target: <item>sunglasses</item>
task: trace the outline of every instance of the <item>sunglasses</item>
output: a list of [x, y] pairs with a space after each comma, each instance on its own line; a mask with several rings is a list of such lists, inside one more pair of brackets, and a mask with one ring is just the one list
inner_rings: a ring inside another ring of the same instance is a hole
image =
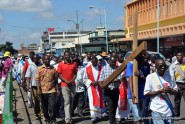
[[159, 65], [160, 70], [162, 68], [167, 68], [167, 66], [165, 65]]

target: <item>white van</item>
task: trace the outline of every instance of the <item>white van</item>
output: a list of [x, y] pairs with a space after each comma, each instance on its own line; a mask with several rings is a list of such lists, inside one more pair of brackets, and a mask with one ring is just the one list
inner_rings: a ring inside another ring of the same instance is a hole
[[[152, 54], [156, 55], [157, 59], [161, 59], [165, 60], [166, 65], [169, 66], [172, 64], [166, 59], [164, 55], [158, 52], [148, 51], [146, 51], [150, 54], [148, 55], [154, 55]], [[125, 54], [124, 59], [125, 60], [131, 53], [131, 51], [129, 51]]]

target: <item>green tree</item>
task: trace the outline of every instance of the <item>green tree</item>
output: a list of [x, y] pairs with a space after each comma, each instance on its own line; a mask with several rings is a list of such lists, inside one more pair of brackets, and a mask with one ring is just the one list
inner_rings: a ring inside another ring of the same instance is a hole
[[13, 43], [8, 41], [7, 40], [5, 44], [0, 44], [0, 51], [3, 52], [9, 51], [11, 54], [15, 54], [16, 51], [13, 47]]

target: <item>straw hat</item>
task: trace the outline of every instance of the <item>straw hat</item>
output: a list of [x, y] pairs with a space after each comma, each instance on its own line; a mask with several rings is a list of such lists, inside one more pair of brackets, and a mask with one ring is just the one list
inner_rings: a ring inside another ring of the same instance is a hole
[[8, 51], [7, 50], [4, 54], [4, 57], [11, 57], [11, 53]]

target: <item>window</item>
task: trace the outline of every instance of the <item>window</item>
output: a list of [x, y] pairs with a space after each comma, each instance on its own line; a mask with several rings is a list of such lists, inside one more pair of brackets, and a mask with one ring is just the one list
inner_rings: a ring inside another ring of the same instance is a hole
[[130, 15], [128, 18], [128, 26], [132, 25], [131, 24], [131, 20], [132, 22], [131, 17]]
[[175, 16], [177, 12], [177, 2], [178, 1], [174, 0], [174, 12]]
[[168, 3], [166, 3], [165, 8], [165, 16], [168, 16], [169, 13], [168, 10], [169, 12], [168, 7]]
[[179, 6], [180, 14], [182, 11], [182, 2], [183, 4], [182, 0], [179, 0]]
[[173, 5], [171, 0], [170, 3], [170, 9], [171, 13], [169, 14], [173, 15]]
[[152, 8], [152, 13], [151, 11], [152, 15], [152, 19], [154, 19], [154, 8]]
[[148, 10], [149, 12], [148, 8], [146, 11], [147, 15], [146, 21], [150, 20], [149, 19], [149, 14]]

